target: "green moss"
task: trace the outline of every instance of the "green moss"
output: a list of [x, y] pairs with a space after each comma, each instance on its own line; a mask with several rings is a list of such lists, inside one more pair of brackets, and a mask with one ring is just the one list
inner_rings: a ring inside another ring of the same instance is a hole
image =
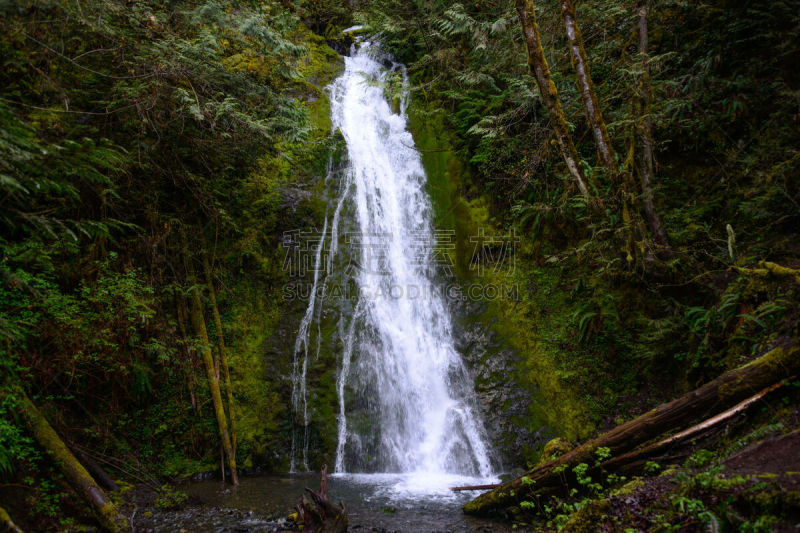
[[[231, 290], [226, 299], [231, 303], [224, 327], [231, 337], [229, 361], [233, 388], [237, 402], [236, 426], [241, 467], [268, 466], [277, 469], [288, 469], [289, 436], [286, 429], [292, 416], [288, 411], [286, 375], [290, 374], [292, 338], [275, 338], [278, 323], [299, 321], [298, 309], [282, 300], [278, 292], [262, 286], [254, 279], [231, 279], [228, 284]], [[330, 158], [341, 159], [342, 138], [331, 131], [330, 101], [325, 89], [342, 71], [344, 61], [322, 38], [301, 25], [297, 31], [297, 37], [309, 51], [297, 64], [301, 77], [297, 82], [298, 95], [308, 111], [311, 126], [307, 143], [282, 146], [279, 155], [262, 158], [256, 171], [247, 178], [245, 189], [252, 221], [242, 242], [247, 258], [260, 266], [265, 278], [273, 280], [272, 287], [280, 287], [285, 274], [280, 270], [283, 258], [281, 252], [262, 240], [279, 226], [281, 190], [291, 183], [316, 183], [316, 192], [321, 192], [326, 168]], [[329, 376], [321, 379], [323, 391], [311, 390], [312, 394], [320, 394], [326, 398], [319, 402], [315, 420], [329, 421], [322, 428], [315, 425], [311, 433], [316, 442], [315, 448], [328, 451], [334, 448], [335, 431], [330, 420], [335, 420], [330, 404], [335, 380]], [[298, 203], [294, 225], [319, 226], [325, 208], [321, 194], [314, 194]], [[310, 369], [310, 373], [333, 372], [336, 365], [325, 359]], [[277, 352], [269, 347], [276, 343], [280, 345]]]
[[575, 446], [565, 439], [558, 437], [547, 442], [544, 447], [538, 464], [542, 465], [557, 458], [573, 449]]
[[593, 533], [601, 529], [600, 526], [608, 517], [611, 505], [608, 500], [603, 499], [601, 500], [593, 500], [577, 511], [572, 514], [564, 525], [563, 531], [574, 533]]
[[[260, 295], [248, 298], [237, 299], [237, 303], [229, 315], [233, 341], [230, 347], [229, 364], [231, 368], [231, 380], [236, 400], [236, 427], [241, 467], [246, 468], [273, 462], [274, 452], [284, 448], [279, 436], [286, 407], [279, 394], [283, 384], [278, 380], [289, 371], [287, 363], [272, 359], [265, 354], [265, 344], [280, 317], [276, 302]], [[241, 286], [241, 292], [247, 292], [247, 286]]]
[[639, 478], [635, 478], [612, 492], [612, 496], [619, 497], [629, 496], [639, 489], [646, 486], [645, 482]]
[[771, 491], [762, 491], [755, 495], [753, 502], [766, 512], [797, 512], [800, 508], [800, 491], [773, 490]]
[[432, 202], [434, 223], [435, 227], [440, 230], [454, 232], [455, 251], [451, 256], [457, 278], [467, 279], [472, 276], [468, 265], [475, 245], [468, 239], [477, 234], [478, 228], [489, 226], [489, 202], [483, 196], [472, 193], [473, 200], [468, 200], [464, 193], [469, 193], [470, 181], [470, 171], [468, 166], [456, 151], [456, 137], [447, 127], [445, 113], [435, 104], [415, 98], [408, 109], [409, 128], [413, 135], [416, 147], [420, 150], [427, 177], [427, 189]]
[[559, 287], [561, 276], [559, 269], [535, 267], [518, 257], [514, 270], [499, 273], [487, 272], [481, 281], [503, 287], [516, 287], [518, 298], [492, 299], [481, 319], [492, 324], [495, 330], [521, 357], [517, 379], [521, 386], [530, 392], [532, 400], [528, 406], [529, 424], [548, 427], [570, 440], [580, 440], [590, 435], [595, 429], [591, 407], [579, 390], [580, 376], [574, 364], [576, 357], [560, 345], [559, 340], [565, 334], [569, 335], [568, 323], [572, 310], [567, 293]]
[[307, 55], [299, 60], [298, 70], [301, 75], [300, 85], [304, 88], [305, 94], [303, 100], [307, 102], [307, 106], [312, 125], [317, 134], [327, 135], [330, 131], [332, 126], [330, 115], [330, 101], [324, 89], [343, 71], [343, 58], [327, 45], [324, 38], [315, 34], [303, 25], [297, 31], [308, 51]]

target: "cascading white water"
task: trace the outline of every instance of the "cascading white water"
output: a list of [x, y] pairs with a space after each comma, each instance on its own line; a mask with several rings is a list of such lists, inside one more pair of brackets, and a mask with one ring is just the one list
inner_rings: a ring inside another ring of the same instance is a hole
[[[425, 189], [426, 179], [420, 156], [406, 127], [407, 83], [404, 70], [384, 68], [387, 61], [373, 43], [363, 43], [345, 59], [345, 71], [330, 87], [333, 127], [340, 130], [347, 143], [347, 160], [339, 188], [339, 196], [331, 221], [326, 217], [323, 233], [330, 234], [326, 276], [321, 285], [323, 298], [329, 277], [349, 278], [357, 288], [354, 304], [340, 314], [338, 327], [341, 353], [337, 384], [339, 408], [336, 472], [384, 472], [420, 474], [428, 478], [451, 475], [491, 477], [492, 467], [481, 423], [472, 405], [472, 381], [454, 345], [449, 311], [435, 281], [434, 240], [429, 199]], [[302, 409], [304, 422], [309, 424], [305, 380], [311, 323], [323, 304], [317, 291], [323, 246], [321, 241], [316, 251], [314, 285], [295, 348], [294, 409]], [[330, 273], [334, 258], [340, 251], [341, 226], [349, 216], [352, 231], [346, 235], [351, 247], [346, 272]], [[393, 111], [384, 94], [387, 81], [401, 73], [404, 86], [399, 110]]]

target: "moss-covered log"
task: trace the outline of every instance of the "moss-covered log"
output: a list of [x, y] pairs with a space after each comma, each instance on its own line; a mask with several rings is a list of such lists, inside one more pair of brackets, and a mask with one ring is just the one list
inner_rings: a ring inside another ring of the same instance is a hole
[[758, 268], [753, 269], [740, 267], [735, 267], [737, 271], [743, 274], [751, 276], [780, 278], [791, 277], [797, 282], [800, 283], [800, 269], [794, 269], [782, 266], [772, 262], [765, 261], [761, 261]]
[[707, 437], [711, 433], [718, 429], [720, 425], [745, 412], [771, 392], [781, 387], [784, 382], [779, 382], [763, 390], [719, 414], [713, 416], [687, 429], [651, 444], [611, 459], [589, 469], [587, 473], [591, 475], [595, 471], [613, 472], [640, 473], [647, 459], [658, 456], [672, 449], [684, 445], [688, 442]]
[[627, 452], [646, 442], [686, 425], [711, 411], [718, 412], [733, 406], [757, 392], [800, 371], [800, 346], [792, 344], [776, 347], [752, 362], [726, 373], [714, 380], [668, 403], [662, 405], [580, 446], [558, 458], [531, 470], [523, 476], [481, 495], [465, 505], [464, 511], [469, 514], [486, 514], [492, 511], [515, 504], [540, 489], [560, 483], [564, 470], [578, 464], [593, 462], [597, 448], [608, 448], [612, 455], [616, 456]]
[[23, 533], [23, 530], [18, 527], [13, 521], [7, 511], [2, 507], [0, 507], [0, 528], [4, 531], [11, 533]]
[[106, 529], [113, 532], [127, 530], [128, 526], [127, 520], [121, 515], [117, 508], [82, 465], [75, 457], [47, 420], [20, 387], [14, 387], [14, 397], [19, 408], [19, 412], [25, 424], [39, 445], [49, 453], [57, 463], [60, 470], [72, 489], [86, 502], [101, 525]]
[[119, 491], [119, 486], [96, 461], [75, 446], [71, 446], [72, 451], [81, 463], [102, 488], [111, 492]]

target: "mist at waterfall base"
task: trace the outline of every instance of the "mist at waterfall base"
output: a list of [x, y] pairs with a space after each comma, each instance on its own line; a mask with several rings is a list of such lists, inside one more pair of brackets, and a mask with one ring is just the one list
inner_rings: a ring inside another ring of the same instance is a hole
[[[449, 309], [438, 291], [431, 209], [421, 157], [407, 128], [408, 81], [404, 69], [382, 54], [377, 43], [361, 42], [345, 60], [345, 72], [330, 85], [332, 128], [340, 131], [346, 142], [347, 156], [342, 168], [330, 168], [325, 186], [332, 191], [321, 235], [313, 254], [313, 285], [295, 345], [292, 404], [299, 423], [293, 438], [291, 471], [308, 470], [308, 429], [312, 419], [314, 399], [307, 382], [309, 363], [334, 345], [323, 337], [321, 322], [335, 315], [338, 408], [336, 457], [333, 476], [342, 481], [371, 488], [375, 494], [397, 499], [427, 497], [451, 500], [464, 498], [449, 490], [452, 486], [485, 484], [496, 482], [488, 442], [475, 406], [472, 379], [454, 347]], [[326, 284], [356, 285], [359, 296], [354, 300], [326, 299]], [[414, 287], [431, 296], [423, 299], [391, 297], [391, 287]], [[394, 110], [387, 97], [387, 86], [393, 89]]]

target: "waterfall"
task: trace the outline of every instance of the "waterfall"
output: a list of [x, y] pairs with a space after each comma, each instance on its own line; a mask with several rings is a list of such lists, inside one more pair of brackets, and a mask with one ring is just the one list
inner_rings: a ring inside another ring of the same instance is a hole
[[[474, 407], [472, 379], [454, 345], [450, 314], [436, 278], [434, 229], [424, 170], [407, 125], [408, 82], [404, 69], [383, 56], [376, 44], [364, 42], [345, 59], [345, 72], [330, 85], [332, 126], [340, 131], [346, 141], [347, 159], [339, 174], [338, 193], [332, 218], [326, 215], [322, 238], [316, 250], [313, 287], [295, 346], [293, 404], [307, 431], [309, 419], [306, 379], [312, 321], [317, 320], [316, 354], [323, 341], [319, 326], [323, 305], [338, 306], [338, 370], [336, 384], [338, 399], [336, 472], [376, 472], [442, 474], [491, 477], [492, 467], [483, 427]], [[322, 302], [332, 280], [346, 281], [357, 289], [348, 303]], [[385, 88], [392, 79], [402, 81], [401, 97], [393, 110], [386, 97]], [[305, 433], [302, 454], [302, 462], [307, 469], [307, 437]], [[328, 247], [324, 270], [321, 263], [325, 241]]]

